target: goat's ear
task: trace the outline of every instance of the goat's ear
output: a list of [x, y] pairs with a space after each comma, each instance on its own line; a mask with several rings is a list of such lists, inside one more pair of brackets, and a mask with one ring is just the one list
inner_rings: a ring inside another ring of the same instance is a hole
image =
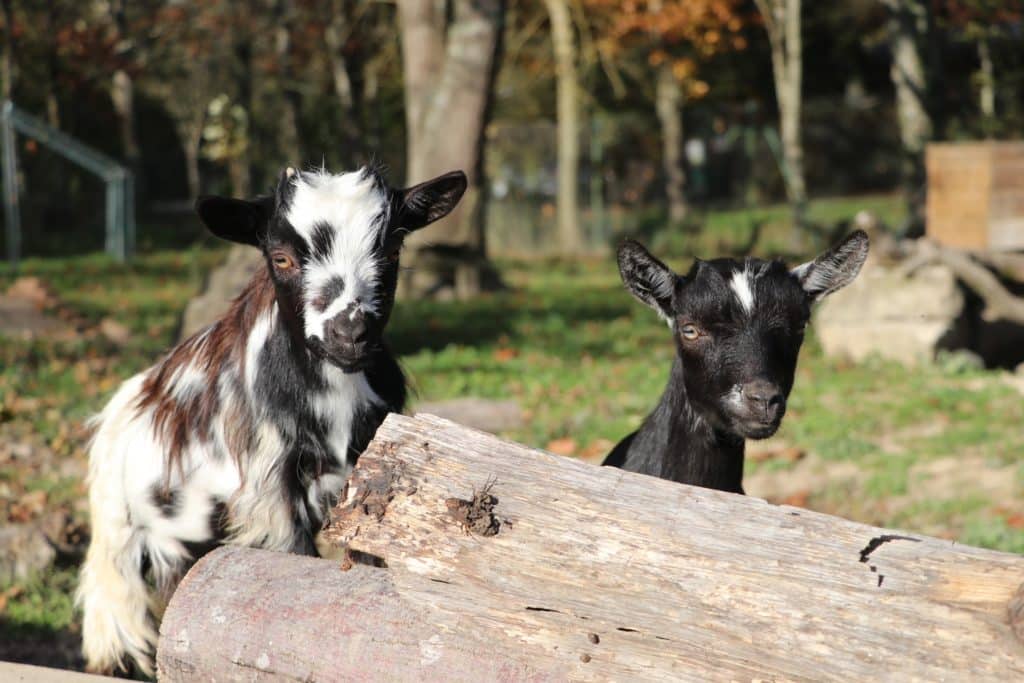
[[250, 201], [216, 196], [200, 196], [195, 203], [195, 209], [205, 226], [215, 235], [223, 239], [248, 245], [259, 246], [261, 238], [265, 234], [270, 212], [267, 200], [254, 200]]
[[448, 214], [455, 208], [467, 188], [467, 177], [463, 171], [453, 171], [412, 187], [399, 191], [400, 201], [400, 213], [396, 225], [410, 231], [421, 228], [442, 218]]
[[826, 251], [813, 260], [794, 268], [791, 272], [798, 280], [812, 302], [820, 300], [851, 283], [860, 271], [867, 257], [869, 249], [869, 238], [865, 232], [858, 230], [848, 236], [845, 240]]
[[296, 189], [296, 183], [297, 177], [301, 174], [293, 167], [286, 167], [279, 175], [278, 182], [275, 191], [274, 205], [276, 210], [282, 211], [289, 206]]
[[637, 299], [651, 307], [665, 320], [671, 321], [672, 316], [671, 303], [677, 280], [676, 274], [662, 262], [653, 256], [639, 243], [633, 240], [625, 240], [618, 249], [618, 264], [621, 277], [626, 287]]

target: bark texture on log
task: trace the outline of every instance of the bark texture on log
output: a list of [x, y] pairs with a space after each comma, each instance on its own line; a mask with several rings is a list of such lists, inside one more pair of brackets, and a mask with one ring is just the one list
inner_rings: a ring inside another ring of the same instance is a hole
[[437, 418], [391, 415], [359, 462], [324, 540], [340, 548], [340, 560], [319, 560], [235, 548], [219, 550], [196, 565], [173, 597], [163, 623], [158, 661], [163, 680], [249, 679], [263, 671], [281, 679], [554, 680], [844, 680], [880, 678], [906, 680], [1013, 680], [1024, 676], [1024, 646], [1013, 632], [1024, 612], [1017, 592], [1024, 578], [1024, 558], [855, 523], [821, 514], [591, 465], [522, 447]]

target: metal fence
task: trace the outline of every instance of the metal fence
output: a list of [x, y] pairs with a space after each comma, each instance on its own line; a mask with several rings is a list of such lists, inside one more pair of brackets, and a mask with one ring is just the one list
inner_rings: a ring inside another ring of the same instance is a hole
[[135, 243], [135, 220], [134, 177], [130, 170], [122, 164], [18, 108], [10, 101], [5, 101], [0, 112], [0, 139], [3, 147], [2, 170], [4, 210], [8, 259], [12, 267], [16, 266], [21, 256], [21, 229], [17, 161], [16, 132], [30, 137], [67, 159], [102, 179], [105, 183], [105, 247], [107, 252], [122, 262], [133, 254]]

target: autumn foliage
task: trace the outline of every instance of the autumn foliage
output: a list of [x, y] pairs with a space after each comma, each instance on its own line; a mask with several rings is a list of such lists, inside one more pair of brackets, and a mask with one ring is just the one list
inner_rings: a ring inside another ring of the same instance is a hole
[[588, 19], [592, 22], [598, 37], [598, 48], [614, 60], [641, 51], [647, 64], [654, 68], [669, 65], [673, 74], [685, 87], [689, 97], [696, 99], [706, 94], [710, 89], [708, 83], [698, 77], [699, 63], [726, 50], [744, 50], [748, 44], [742, 32], [749, 19], [740, 0], [631, 0], [623, 3], [618, 0], [583, 0]]

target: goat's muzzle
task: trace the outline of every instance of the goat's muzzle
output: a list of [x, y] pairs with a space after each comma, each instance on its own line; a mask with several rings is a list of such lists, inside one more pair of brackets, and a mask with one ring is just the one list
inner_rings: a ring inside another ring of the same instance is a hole
[[324, 358], [348, 373], [358, 372], [365, 368], [376, 345], [375, 340], [377, 336], [372, 323], [361, 308], [353, 305], [324, 324], [325, 339], [319, 345], [320, 351]]
[[755, 380], [740, 386], [740, 400], [736, 406], [734, 417], [738, 433], [746, 438], [761, 439], [771, 437], [777, 430], [785, 413], [786, 399], [778, 384], [765, 380]]

